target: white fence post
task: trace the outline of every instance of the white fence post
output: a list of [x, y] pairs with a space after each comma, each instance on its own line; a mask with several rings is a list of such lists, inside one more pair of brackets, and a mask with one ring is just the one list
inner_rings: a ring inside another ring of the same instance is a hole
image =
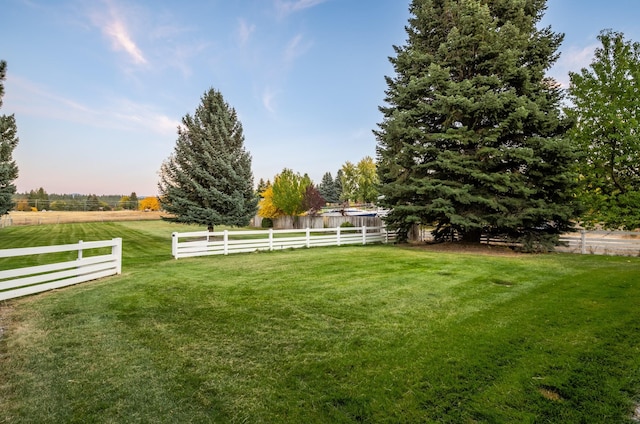
[[83, 252], [82, 247], [83, 240], [79, 240], [78, 244], [79, 246], [78, 251], [78, 255], [77, 259], [80, 260], [82, 260], [83, 256]]
[[366, 230], [366, 226], [363, 226], [362, 229], [362, 244], [365, 245], [366, 245], [367, 240], [366, 239], [366, 234], [367, 236]]
[[337, 246], [340, 246], [341, 244], [341, 227], [337, 227]]
[[268, 236], [269, 244], [269, 251], [272, 251], [273, 249], [273, 228], [269, 228], [269, 238]]
[[122, 238], [115, 238], [111, 240], [115, 243], [112, 247], [112, 257], [113, 255], [116, 261], [116, 274], [121, 274], [122, 272]]
[[308, 226], [306, 229], [306, 247], [309, 248], [310, 246], [310, 230]]
[[175, 258], [173, 259], [178, 259], [178, 243], [179, 235], [177, 232], [173, 232], [172, 235], [172, 256]]
[[228, 255], [228, 230], [224, 230], [223, 233], [223, 251], [224, 255]]
[[585, 230], [582, 230], [581, 233], [581, 254], [586, 254], [586, 234]]

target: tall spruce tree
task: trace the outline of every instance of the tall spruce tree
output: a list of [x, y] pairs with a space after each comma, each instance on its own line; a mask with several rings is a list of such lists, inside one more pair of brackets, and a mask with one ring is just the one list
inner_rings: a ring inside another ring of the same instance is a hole
[[[16, 205], [13, 201], [13, 196], [16, 192], [16, 187], [13, 183], [18, 176], [18, 167], [12, 156], [14, 150], [18, 144], [19, 140], [17, 136], [17, 128], [14, 115], [0, 115], [0, 216], [8, 213]], [[4, 94], [4, 86], [3, 82], [6, 77], [6, 61], [0, 61], [0, 108], [2, 105], [2, 98]]]
[[162, 207], [172, 215], [162, 218], [168, 221], [206, 225], [209, 231], [213, 231], [215, 225], [245, 226], [256, 213], [258, 199], [254, 191], [250, 154], [245, 150], [242, 126], [234, 110], [224, 100], [222, 94], [214, 89], [210, 89], [203, 96], [194, 116], [186, 115], [182, 120], [182, 127], [178, 129], [178, 138], [174, 152], [161, 166], [159, 188]]
[[544, 0], [413, 0], [410, 10], [407, 45], [400, 47], [394, 46], [396, 57], [389, 58], [395, 69], [395, 78], [387, 77], [386, 105], [380, 108], [384, 118], [375, 134], [378, 140], [378, 167], [381, 183], [382, 205], [391, 209], [386, 222], [405, 239], [413, 224], [435, 224], [435, 239], [444, 240], [455, 234], [464, 241], [479, 242], [482, 234], [506, 236], [524, 243], [527, 248], [552, 246], [560, 233], [570, 229], [576, 206], [571, 195], [575, 177], [571, 171], [575, 153], [569, 142], [563, 138], [571, 123], [560, 114], [561, 89], [544, 73], [558, 57], [556, 52], [563, 37], [546, 28], [536, 28], [546, 7]]
[[339, 196], [335, 185], [334, 180], [330, 172], [326, 172], [323, 176], [321, 182], [318, 186], [318, 190], [321, 196], [329, 203], [337, 203], [339, 200]]

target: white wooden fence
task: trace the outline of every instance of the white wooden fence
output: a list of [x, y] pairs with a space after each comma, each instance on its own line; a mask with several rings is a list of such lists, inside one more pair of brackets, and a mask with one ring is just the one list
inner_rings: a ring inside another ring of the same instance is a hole
[[[76, 244], [24, 248], [4, 249], [0, 250], [0, 259], [14, 257], [74, 251], [79, 252], [76, 260], [5, 270], [0, 270], [0, 300], [8, 299], [50, 290], [109, 276], [121, 273], [122, 255], [122, 238], [115, 238], [108, 241], [80, 242]], [[83, 257], [83, 251], [91, 249], [107, 248], [111, 246], [111, 253]]]
[[566, 234], [561, 236], [560, 240], [566, 246], [560, 246], [556, 247], [556, 251], [561, 252], [588, 254], [629, 256], [640, 256], [640, 233], [636, 232], [614, 231], [582, 231], [577, 234]]
[[385, 227], [336, 227], [338, 228], [306, 229], [239, 231], [206, 232], [172, 233], [172, 254], [175, 259], [198, 256], [211, 255], [226, 255], [232, 253], [252, 252], [262, 250], [271, 250], [295, 248], [326, 246], [338, 246], [352, 244], [387, 243], [395, 238], [395, 234], [386, 231]]

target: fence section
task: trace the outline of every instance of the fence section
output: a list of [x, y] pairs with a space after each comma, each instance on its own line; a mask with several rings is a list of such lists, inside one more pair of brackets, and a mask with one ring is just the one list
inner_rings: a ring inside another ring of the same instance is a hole
[[560, 240], [565, 246], [557, 246], [556, 251], [560, 252], [590, 254], [630, 256], [640, 256], [640, 233], [636, 232], [614, 231], [582, 231], [577, 234], [567, 234], [562, 236]]
[[205, 231], [197, 232], [181, 233], [173, 232], [172, 237], [172, 254], [175, 259], [189, 257], [212, 255], [226, 255], [232, 253], [243, 253], [264, 250], [270, 251], [279, 249], [328, 246], [336, 246], [356, 244], [387, 243], [394, 240], [394, 233], [387, 232], [384, 227], [339, 227], [335, 228], [326, 228], [298, 230], [294, 229], [284, 230], [234, 231], [210, 232]]
[[[77, 251], [77, 259], [73, 260], [6, 270], [0, 271], [0, 300], [4, 300], [36, 293], [80, 283], [121, 273], [122, 255], [122, 238], [117, 238], [107, 241], [80, 242], [76, 244], [25, 248], [5, 249], [0, 250], [0, 259], [5, 258], [49, 254], [63, 252]], [[111, 248], [111, 254], [97, 254], [85, 257], [84, 250]]]

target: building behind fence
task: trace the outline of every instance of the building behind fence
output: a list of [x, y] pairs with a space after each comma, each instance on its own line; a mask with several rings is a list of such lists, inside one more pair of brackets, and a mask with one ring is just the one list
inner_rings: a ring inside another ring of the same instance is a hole
[[[355, 227], [379, 227], [384, 226], [382, 219], [376, 216], [350, 216], [299, 216], [295, 217], [287, 216], [276, 218], [272, 220], [274, 229], [302, 229], [309, 228], [313, 229], [322, 228], [334, 228], [339, 227], [345, 223], [349, 223]], [[252, 221], [252, 226], [260, 228], [262, 225], [263, 217], [256, 216]]]

